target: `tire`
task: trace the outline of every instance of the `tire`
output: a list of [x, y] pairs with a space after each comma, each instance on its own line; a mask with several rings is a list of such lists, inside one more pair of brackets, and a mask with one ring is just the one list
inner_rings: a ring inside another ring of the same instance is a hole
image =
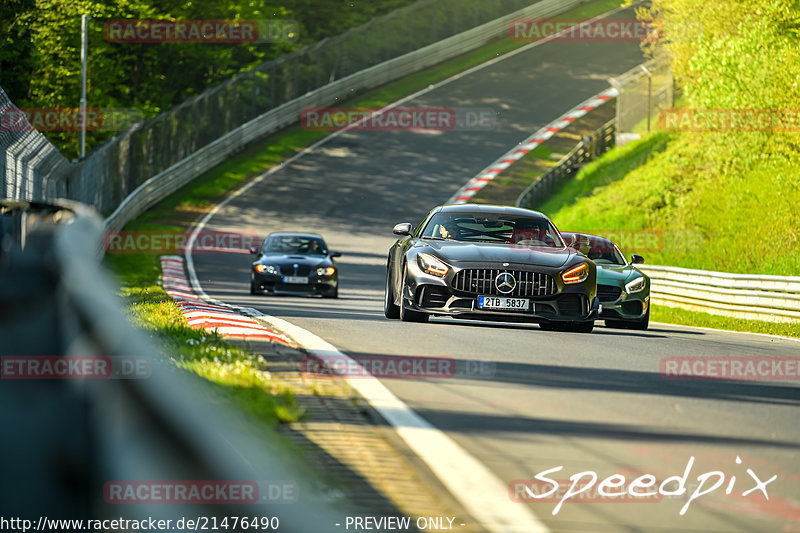
[[387, 271], [385, 288], [384, 309], [384, 314], [387, 319], [400, 319], [400, 308], [394, 302], [394, 294], [390, 279], [390, 270], [387, 265]]
[[594, 327], [594, 321], [589, 321], [587, 322], [578, 322], [570, 323], [567, 328], [568, 331], [582, 333], [591, 333]]
[[[423, 323], [428, 321], [429, 317], [427, 313], [406, 309], [403, 301], [403, 297], [401, 293], [401, 303], [399, 307], [399, 317], [402, 322], [412, 322]], [[404, 264], [402, 283], [401, 288], [405, 286], [405, 282], [407, 275], [407, 268]]]
[[257, 295], [261, 294], [259, 290], [257, 290], [255, 286], [251, 283], [250, 288], [250, 294], [253, 295]]
[[604, 322], [606, 327], [611, 328], [621, 329], [625, 329], [629, 326], [626, 322], [618, 320], [605, 320]]
[[333, 299], [338, 298], [338, 287], [337, 287], [332, 290], [322, 293], [322, 297], [325, 298], [329, 298]]

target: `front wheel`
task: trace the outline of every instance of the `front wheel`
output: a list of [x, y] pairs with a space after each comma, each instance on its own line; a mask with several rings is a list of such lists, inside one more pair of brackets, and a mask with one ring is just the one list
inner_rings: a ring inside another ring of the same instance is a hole
[[260, 292], [253, 283], [251, 283], [250, 288], [250, 294], [252, 295], [256, 295], [260, 294]]
[[338, 287], [323, 293], [322, 292], [322, 297], [325, 298], [338, 298]]
[[400, 318], [400, 308], [394, 302], [394, 293], [390, 278], [390, 269], [387, 268], [386, 284], [385, 289], [384, 312], [386, 319], [396, 319]]
[[[406, 309], [403, 299], [404, 298], [401, 292], [400, 298], [399, 315], [400, 320], [404, 322], [428, 322], [429, 316], [427, 313]], [[404, 265], [401, 291], [406, 286], [407, 272], [407, 267]]]

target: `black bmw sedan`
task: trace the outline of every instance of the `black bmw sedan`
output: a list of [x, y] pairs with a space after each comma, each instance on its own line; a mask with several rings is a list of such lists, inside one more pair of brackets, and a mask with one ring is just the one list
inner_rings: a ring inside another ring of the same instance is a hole
[[384, 309], [386, 318], [399, 318], [405, 321], [427, 321], [431, 315], [490, 320], [538, 322], [543, 329], [560, 329], [591, 333], [598, 310], [596, 265], [580, 252], [568, 247], [551, 221], [541, 213], [520, 208], [464, 204], [436, 207], [416, 229], [409, 222], [396, 225], [393, 232], [401, 236], [390, 249], [388, 257]]
[[329, 251], [322, 237], [316, 234], [296, 233], [272, 233], [264, 241], [260, 248], [251, 248], [250, 252], [259, 256], [252, 264], [250, 275], [251, 281], [251, 294], [318, 294], [327, 298], [338, 298], [338, 271], [334, 259], [342, 255], [338, 252]]

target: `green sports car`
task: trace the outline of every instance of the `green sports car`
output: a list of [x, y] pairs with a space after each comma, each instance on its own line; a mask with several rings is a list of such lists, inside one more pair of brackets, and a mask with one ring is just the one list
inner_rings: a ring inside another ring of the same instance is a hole
[[611, 241], [602, 237], [578, 233], [560, 232], [568, 245], [584, 254], [597, 265], [597, 293], [600, 303], [599, 318], [604, 320], [607, 327], [646, 330], [649, 324], [650, 278], [634, 265], [644, 263], [643, 256], [632, 254], [630, 264], [616, 245]]

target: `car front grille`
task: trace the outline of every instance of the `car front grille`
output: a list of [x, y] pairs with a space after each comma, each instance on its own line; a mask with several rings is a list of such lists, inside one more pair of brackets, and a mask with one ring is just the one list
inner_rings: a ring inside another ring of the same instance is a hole
[[597, 293], [598, 299], [602, 302], [612, 302], [617, 300], [621, 294], [622, 291], [620, 287], [610, 285], [598, 284], [597, 287]]
[[[528, 297], [539, 296], [548, 296], [556, 293], [556, 287], [554, 279], [550, 276], [543, 273], [502, 269], [466, 269], [457, 273], [451, 284], [452, 288], [457, 291], [473, 294]], [[499, 274], [505, 272], [512, 274], [516, 281], [516, 285], [512, 291], [507, 293], [502, 293], [496, 288], [495, 280]]]
[[280, 274], [286, 276], [309, 276], [311, 272], [311, 267], [306, 265], [300, 265], [295, 269], [292, 264], [285, 264], [277, 266]]

